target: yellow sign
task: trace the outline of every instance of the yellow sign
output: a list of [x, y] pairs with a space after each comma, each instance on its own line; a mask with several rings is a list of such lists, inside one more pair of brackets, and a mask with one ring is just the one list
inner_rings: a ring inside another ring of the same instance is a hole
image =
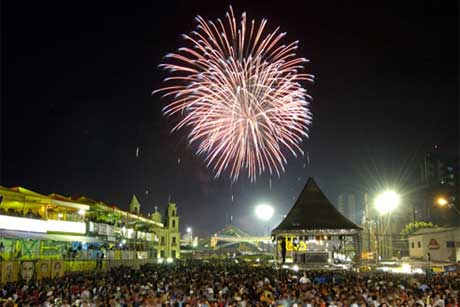
[[215, 237], [211, 237], [210, 244], [211, 248], [215, 248], [217, 244], [217, 238]]
[[65, 267], [66, 265], [65, 271], [72, 272], [92, 271], [96, 269], [96, 261], [86, 261], [82, 260], [80, 261], [70, 261], [66, 262]]
[[362, 256], [361, 254], [362, 259], [367, 260], [373, 260], [374, 258], [374, 252], [362, 252]]
[[19, 263], [16, 261], [5, 261], [1, 262], [1, 278], [2, 284], [4, 284], [10, 282], [14, 282], [18, 280]]
[[274, 297], [271, 291], [265, 290], [260, 297], [260, 301], [270, 303], [274, 301]]
[[123, 257], [121, 257], [122, 255], [120, 250], [116, 250], [114, 254], [114, 258], [115, 260], [119, 260]]
[[58, 260], [56, 261], [52, 261], [52, 267], [51, 274], [52, 278], [63, 277], [64, 275], [64, 263], [62, 260]]
[[51, 273], [50, 262], [48, 261], [39, 261], [37, 264], [37, 278], [39, 279], [50, 278]]
[[35, 264], [33, 261], [21, 261], [20, 265], [19, 276], [22, 281], [28, 282], [32, 280], [35, 280], [36, 277]]
[[286, 237], [286, 251], [304, 252], [307, 251], [307, 245], [305, 241], [302, 241], [300, 240], [296, 237], [290, 236], [292, 237]]

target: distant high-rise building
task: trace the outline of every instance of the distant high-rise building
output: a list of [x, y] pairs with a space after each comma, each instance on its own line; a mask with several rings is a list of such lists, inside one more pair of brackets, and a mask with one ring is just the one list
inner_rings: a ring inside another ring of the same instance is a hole
[[358, 208], [355, 195], [353, 194], [349, 194], [348, 197], [347, 208], [348, 214], [348, 218], [356, 224], [358, 224], [358, 226], [361, 222], [358, 217], [360, 214], [358, 210]]
[[363, 210], [361, 202], [358, 202], [355, 194], [351, 193], [343, 193], [338, 196], [337, 208], [339, 212], [358, 225], [361, 225], [362, 221], [363, 214]]
[[337, 208], [339, 212], [343, 215], [347, 217], [348, 216], [346, 208], [346, 205], [345, 194], [340, 194], [338, 197]]
[[418, 206], [423, 218], [441, 226], [449, 226], [458, 224], [458, 217], [455, 210], [447, 208], [441, 208], [436, 205], [436, 198], [442, 197], [448, 200], [449, 203], [459, 209], [459, 170], [458, 153], [452, 153], [441, 150], [438, 146], [434, 146], [434, 148], [424, 156], [420, 164], [420, 183], [422, 188], [420, 193]]

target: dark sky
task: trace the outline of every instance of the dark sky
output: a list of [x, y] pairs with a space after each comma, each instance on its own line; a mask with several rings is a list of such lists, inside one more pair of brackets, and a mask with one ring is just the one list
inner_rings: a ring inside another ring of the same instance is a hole
[[[233, 215], [239, 224], [251, 232], [264, 228], [252, 218], [254, 204], [266, 202], [276, 205], [278, 216], [288, 210], [309, 176], [313, 176], [334, 203], [339, 192], [364, 193], [382, 182], [398, 185], [401, 190], [413, 183], [417, 158], [436, 143], [448, 152], [458, 151], [459, 128], [458, 71], [458, 1], [351, 1], [232, 1], [155, 1], [142, 2], [60, 1], [2, 1], [2, 109], [1, 186], [23, 186], [44, 194], [84, 195], [126, 208], [133, 192], [140, 198], [144, 212], [152, 211], [155, 204], [164, 209], [169, 196], [178, 203], [183, 225], [192, 225], [200, 234], [223, 228], [227, 215]], [[250, 18], [268, 18], [270, 30], [279, 26], [288, 33], [287, 40], [300, 40], [299, 54], [312, 60], [307, 70], [316, 75], [316, 83], [306, 85], [313, 96], [311, 137], [302, 145], [310, 158], [290, 159], [286, 172], [279, 178], [262, 176], [254, 185], [243, 179], [232, 185], [225, 179], [214, 180], [199, 158], [194, 157], [187, 149], [184, 134], [170, 134], [171, 124], [159, 114], [166, 102], [151, 94], [165, 76], [157, 67], [163, 55], [175, 50], [183, 44], [180, 34], [190, 32], [194, 27], [193, 18], [198, 14], [213, 19], [224, 16], [229, 3], [238, 14], [245, 10]], [[141, 154], [135, 157], [138, 146]]]

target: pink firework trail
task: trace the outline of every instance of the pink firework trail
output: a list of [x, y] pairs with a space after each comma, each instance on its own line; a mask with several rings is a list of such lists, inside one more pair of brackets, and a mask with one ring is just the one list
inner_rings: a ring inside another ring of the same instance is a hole
[[216, 178], [227, 172], [232, 180], [236, 181], [242, 172], [246, 171], [249, 179], [255, 182], [256, 176], [268, 171], [279, 176], [284, 170], [287, 162], [286, 153], [291, 152], [296, 158], [299, 153], [303, 155], [301, 145], [304, 137], [308, 139], [308, 127], [311, 122], [311, 114], [308, 107], [311, 98], [299, 82], [306, 81], [313, 81], [313, 75], [299, 73], [308, 59], [296, 57], [297, 41], [287, 44], [280, 43], [287, 33], [279, 33], [279, 28], [270, 33], [265, 33], [266, 19], [262, 20], [257, 26], [254, 20], [248, 23], [245, 12], [238, 23], [230, 6], [224, 21], [206, 21], [200, 16], [196, 16], [197, 28], [189, 35], [183, 35], [189, 47], [180, 48], [177, 53], [166, 54], [167, 63], [159, 65], [172, 75], [165, 79], [166, 85], [157, 91], [173, 100], [162, 110], [165, 116], [179, 115], [181, 119], [172, 131], [187, 127], [189, 144], [194, 144], [196, 154], [204, 157], [207, 167], [211, 167]]

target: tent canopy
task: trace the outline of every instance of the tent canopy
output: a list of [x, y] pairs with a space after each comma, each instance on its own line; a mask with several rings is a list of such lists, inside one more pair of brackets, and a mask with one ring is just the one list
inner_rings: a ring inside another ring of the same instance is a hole
[[315, 182], [313, 178], [309, 178], [303, 190], [296, 201], [294, 205], [284, 219], [271, 233], [276, 234], [295, 232], [328, 231], [332, 233], [355, 233], [361, 230], [361, 228], [348, 219], [339, 212], [327, 198]]

